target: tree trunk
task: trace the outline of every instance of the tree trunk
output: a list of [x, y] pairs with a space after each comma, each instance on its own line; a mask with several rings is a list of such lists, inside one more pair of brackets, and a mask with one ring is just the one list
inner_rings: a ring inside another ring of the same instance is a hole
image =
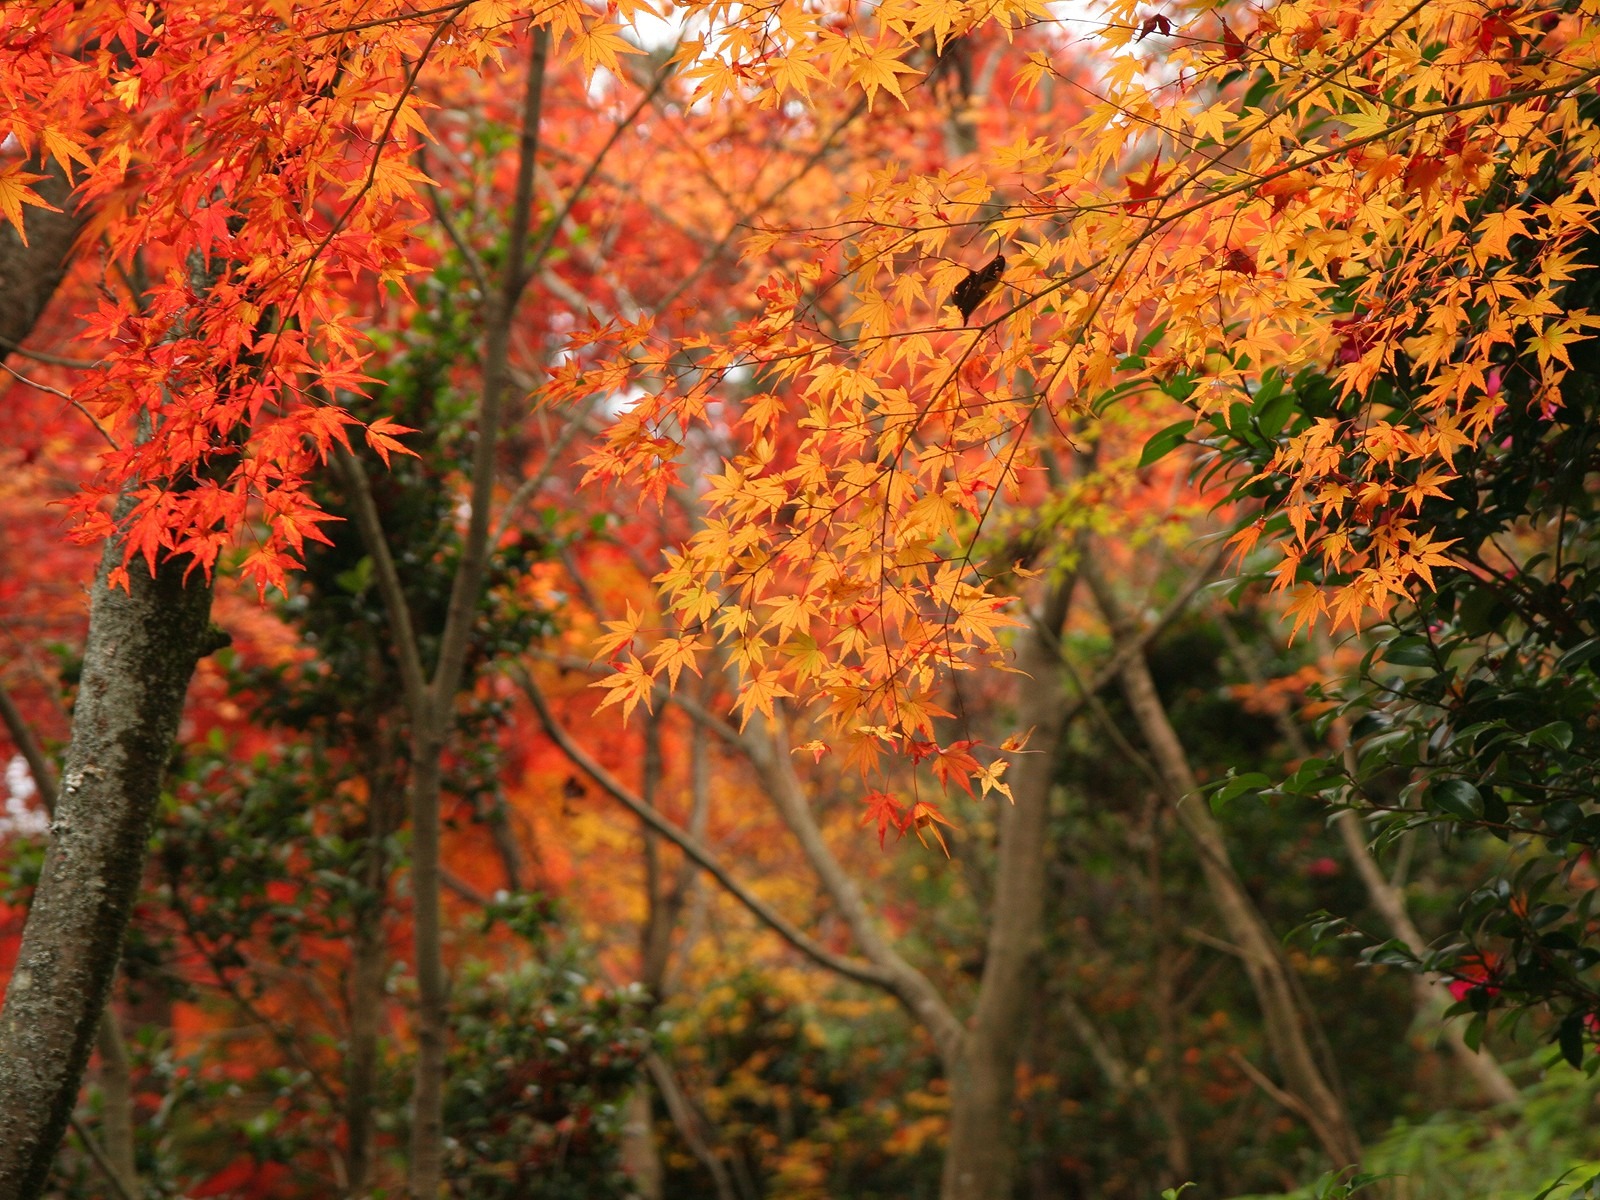
[[[1499, 1104], [1515, 1103], [1521, 1098], [1518, 1089], [1486, 1046], [1475, 1050], [1467, 1044], [1459, 1024], [1442, 1016], [1450, 1001], [1447, 979], [1414, 973], [1411, 984], [1419, 1022], [1436, 1024], [1447, 1046], [1492, 1102]], [[1342, 841], [1371, 902], [1395, 936], [1420, 958], [1426, 948], [1426, 943], [1409, 916], [1403, 892], [1384, 877], [1370, 847], [1359, 815], [1348, 809], [1337, 814], [1335, 821]], [[1240, 669], [1257, 686], [1263, 682], [1260, 670], [1226, 618], [1218, 620], [1218, 627]], [[1286, 711], [1278, 716], [1279, 727], [1297, 756], [1305, 759], [1312, 750], [1298, 724]], [[1354, 775], [1354, 765], [1346, 720], [1336, 717], [1331, 728], [1332, 740]], [[1319, 658], [1329, 664], [1334, 652], [1327, 634], [1319, 629], [1313, 635]]]
[[389, 879], [391, 866], [385, 846], [398, 825], [403, 806], [398, 758], [391, 731], [384, 730], [381, 755], [368, 767], [369, 788], [361, 872], [365, 896], [356, 913], [351, 968], [348, 985], [349, 1025], [344, 1101], [347, 1137], [346, 1160], [346, 1192], [354, 1200], [368, 1194], [375, 1153], [377, 1092], [386, 979], [390, 965], [386, 924], [389, 908]]
[[101, 1134], [109, 1163], [126, 1189], [136, 1194], [139, 1189], [136, 1168], [136, 1150], [131, 1065], [114, 1006], [108, 1004], [102, 1013], [97, 1035], [99, 1055], [98, 1079], [103, 1097]]
[[52, 837], [0, 1018], [0, 1200], [37, 1196], [46, 1184], [53, 1155], [70, 1118], [112, 980], [144, 863], [163, 773], [196, 661], [216, 644], [207, 632], [211, 590], [198, 572], [184, 583], [185, 563], [164, 562], [153, 578], [135, 565], [126, 592], [107, 588], [107, 573], [123, 559], [120, 542], [108, 541], [93, 588], [88, 640]]
[[1019, 641], [1017, 665], [1031, 677], [1019, 690], [1017, 727], [1034, 730], [1030, 752], [1019, 757], [1013, 782], [1014, 803], [999, 802], [999, 838], [994, 900], [990, 914], [986, 955], [975, 1009], [950, 1074], [951, 1122], [941, 1186], [941, 1200], [1003, 1200], [1011, 1196], [1016, 1168], [1016, 1137], [1012, 1116], [1017, 1062], [1037, 988], [1036, 971], [1044, 908], [1048, 808], [1066, 704], [1054, 642], [1064, 619], [1071, 582], [1059, 584], [1048, 599], [1044, 616]]

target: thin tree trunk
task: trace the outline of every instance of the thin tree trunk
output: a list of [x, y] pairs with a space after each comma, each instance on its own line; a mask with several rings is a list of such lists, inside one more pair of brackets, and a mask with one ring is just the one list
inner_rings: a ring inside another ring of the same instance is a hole
[[196, 661], [218, 643], [208, 629], [211, 589], [198, 571], [184, 585], [186, 563], [164, 562], [153, 577], [138, 569], [130, 570], [128, 591], [109, 589], [106, 575], [122, 561], [121, 541], [108, 540], [93, 588], [88, 640], [52, 837], [0, 1018], [0, 1199], [35, 1198], [46, 1184], [55, 1150], [72, 1114], [87, 1058], [94, 1043], [143, 867], [163, 773]]
[[663, 1167], [654, 1135], [651, 1089], [647, 1079], [643, 1075], [628, 1098], [621, 1136], [621, 1158], [623, 1169], [638, 1200], [662, 1200]]
[[[1496, 1104], [1511, 1104], [1520, 1101], [1520, 1092], [1493, 1055], [1485, 1048], [1474, 1049], [1468, 1044], [1457, 1022], [1442, 1017], [1450, 1002], [1445, 978], [1413, 973], [1410, 981], [1419, 1018], [1437, 1024], [1441, 1035], [1458, 1062], [1469, 1073], [1488, 1098]], [[1393, 933], [1419, 958], [1428, 947], [1407, 913], [1403, 896], [1382, 874], [1368, 844], [1366, 832], [1357, 813], [1345, 809], [1335, 820], [1342, 840], [1373, 905]]]
[[347, 1131], [347, 1192], [352, 1199], [366, 1196], [374, 1155], [375, 1126], [374, 1111], [381, 1015], [388, 962], [383, 931], [383, 915], [381, 907], [365, 915], [356, 935], [349, 984], [350, 1024], [346, 1079], [345, 1112]]
[[[437, 1200], [443, 1183], [443, 1104], [448, 1036], [447, 980], [443, 957], [440, 900], [440, 815], [443, 749], [455, 723], [456, 701], [493, 548], [491, 520], [502, 411], [510, 382], [509, 350], [515, 315], [532, 274], [528, 254], [536, 167], [550, 33], [544, 25], [531, 30], [529, 66], [522, 107], [515, 191], [508, 218], [509, 238], [505, 268], [488, 317], [483, 354], [484, 381], [477, 409], [467, 528], [443, 624], [438, 633], [439, 650], [431, 677], [424, 668], [420, 637], [361, 461], [347, 452], [336, 452], [363, 541], [372, 559], [402, 678], [410, 723], [412, 772], [410, 788], [414, 966], [418, 995], [414, 1026], [418, 1052], [414, 1072], [408, 1189], [413, 1200]], [[548, 246], [544, 242], [534, 256], [535, 265]]]
[[[1360, 1162], [1361, 1147], [1344, 1104], [1317, 1063], [1307, 1031], [1310, 1016], [1304, 1012], [1278, 944], [1235, 871], [1222, 832], [1198, 791], [1198, 784], [1179, 739], [1171, 726], [1142, 652], [1129, 658], [1119, 673], [1125, 695], [1181, 824], [1197, 847], [1202, 873], [1214, 904], [1240, 954], [1262, 1012], [1267, 1040], [1284, 1078], [1286, 1091], [1337, 1168]], [[1085, 554], [1083, 572], [1119, 643], [1129, 635], [1129, 624], [1108, 584]]]
[[726, 1166], [705, 1138], [701, 1120], [665, 1062], [658, 1055], [652, 1054], [646, 1058], [647, 1068], [658, 1087], [671, 1117], [691, 1151], [712, 1177], [718, 1200], [737, 1200], [738, 1195]]
[[[732, 877], [724, 865], [698, 840], [667, 820], [619, 781], [582, 749], [556, 720], [538, 686], [525, 669], [517, 669], [516, 677], [551, 740], [584, 772], [631, 813], [680, 848], [696, 864], [768, 928], [814, 962], [849, 979], [899, 995], [893, 978], [874, 962], [852, 959], [833, 953], [792, 924]], [[725, 735], [732, 744], [738, 744], [739, 734], [730, 730]]]
[[97, 1036], [99, 1066], [97, 1074], [102, 1096], [101, 1134], [108, 1162], [125, 1189], [136, 1194], [140, 1191], [136, 1168], [131, 1066], [122, 1032], [113, 1006], [108, 1004], [102, 1014]]
[[1156, 1084], [1147, 1094], [1164, 1127], [1168, 1173], [1175, 1182], [1191, 1178], [1191, 1153], [1182, 1117], [1180, 1065], [1181, 1043], [1179, 1034], [1176, 990], [1178, 974], [1186, 964], [1186, 956], [1172, 954], [1172, 924], [1167, 915], [1162, 858], [1165, 847], [1164, 806], [1156, 797], [1148, 808], [1146, 827], [1148, 837], [1146, 874], [1153, 952], [1147, 960], [1153, 979], [1151, 1004], [1160, 1052]]
[[1012, 1120], [1017, 1062], [1037, 988], [1037, 957], [1042, 943], [1048, 812], [1066, 706], [1055, 643], [1065, 617], [1072, 581], [1056, 585], [1037, 624], [1020, 638], [1016, 665], [1030, 677], [1018, 690], [1017, 727], [1033, 730], [1029, 753], [1019, 757], [1012, 782], [1014, 803], [998, 802], [999, 843], [985, 960], [975, 1009], [950, 1075], [951, 1118], [940, 1200], [1003, 1200], [1011, 1196], [1016, 1169], [1016, 1135]]
[[[642, 826], [647, 914], [641, 933], [641, 958], [639, 980], [653, 1006], [662, 1002], [665, 977], [671, 954], [672, 936], [684, 896], [681, 877], [670, 887], [664, 886], [658, 835], [648, 824]], [[653, 1131], [651, 1089], [647, 1078], [643, 1073], [626, 1103], [626, 1114], [621, 1134], [621, 1156], [624, 1170], [640, 1200], [660, 1200], [663, 1170]], [[661, 738], [661, 712], [652, 710], [644, 725], [645, 750], [641, 783], [641, 802], [655, 810], [664, 772]], [[695, 736], [703, 740], [704, 732], [696, 728]]]

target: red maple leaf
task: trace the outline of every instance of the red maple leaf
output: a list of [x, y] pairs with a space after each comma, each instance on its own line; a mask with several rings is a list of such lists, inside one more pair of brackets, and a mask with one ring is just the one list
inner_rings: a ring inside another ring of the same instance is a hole
[[887, 831], [892, 826], [899, 835], [904, 833], [906, 821], [901, 804], [891, 795], [881, 791], [874, 791], [865, 798], [866, 812], [861, 824], [866, 825], [876, 823], [880, 846], [883, 848]]
[[1170, 169], [1165, 172], [1159, 171], [1159, 155], [1149, 165], [1143, 179], [1128, 177], [1127, 184], [1130, 200], [1123, 203], [1124, 210], [1131, 213], [1139, 211], [1146, 203], [1157, 196], [1160, 186], [1173, 173]]

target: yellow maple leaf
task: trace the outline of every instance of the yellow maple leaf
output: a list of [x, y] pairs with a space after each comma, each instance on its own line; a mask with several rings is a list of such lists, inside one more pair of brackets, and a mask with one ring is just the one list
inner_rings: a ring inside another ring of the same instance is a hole
[[596, 681], [591, 686], [607, 689], [607, 695], [596, 708], [597, 712], [613, 704], [622, 704], [624, 722], [628, 719], [634, 710], [642, 701], [649, 712], [651, 708], [650, 698], [654, 685], [654, 677], [637, 658], [630, 654], [627, 661], [613, 674]]
[[622, 54], [639, 54], [641, 50], [620, 36], [621, 26], [614, 23], [597, 22], [584, 28], [574, 39], [574, 47], [582, 61], [585, 74], [592, 75], [597, 67], [604, 67], [614, 74], [621, 75], [621, 70], [617, 55]]
[[29, 185], [46, 177], [40, 174], [23, 170], [19, 164], [14, 163], [0, 170], [0, 212], [13, 226], [24, 245], [28, 245], [21, 212], [25, 204], [57, 212], [62, 211], [38, 196]]
[[860, 48], [848, 66], [848, 80], [862, 87], [865, 92], [870, 110], [879, 89], [887, 91], [905, 106], [906, 102], [898, 75], [920, 75], [922, 73], [900, 61], [889, 46], [872, 48], [857, 40]]

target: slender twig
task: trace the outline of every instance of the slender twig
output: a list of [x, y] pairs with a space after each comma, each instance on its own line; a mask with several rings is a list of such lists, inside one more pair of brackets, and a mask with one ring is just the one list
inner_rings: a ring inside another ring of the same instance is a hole
[[578, 434], [586, 429], [587, 417], [599, 398], [598, 392], [587, 398], [571, 413], [556, 440], [547, 450], [545, 461], [534, 475], [523, 481], [502, 507], [500, 518], [489, 541], [490, 546], [498, 545], [524, 504], [540, 490], [553, 473], [562, 454]]
[[543, 235], [535, 246], [529, 258], [531, 270], [538, 271], [565, 221], [599, 171], [605, 159], [620, 138], [635, 122], [644, 108], [654, 101], [672, 73], [672, 64], [669, 58], [656, 72], [648, 87], [633, 107], [613, 128], [608, 138], [591, 160], [583, 174], [569, 192], [561, 207], [548, 221]]
[[[1212, 552], [1196, 567], [1172, 601], [1155, 620], [1117, 641], [1112, 655], [1095, 673], [1086, 685], [1080, 685], [1081, 696], [1070, 703], [1063, 717], [1063, 722], [1071, 722], [1101, 692], [1117, 680], [1123, 670], [1172, 624], [1185, 610], [1194, 597], [1211, 578], [1227, 553], [1226, 541], [1219, 540]], [[1056, 634], [1043, 630], [1048, 642], [1065, 660], [1063, 650]]]

